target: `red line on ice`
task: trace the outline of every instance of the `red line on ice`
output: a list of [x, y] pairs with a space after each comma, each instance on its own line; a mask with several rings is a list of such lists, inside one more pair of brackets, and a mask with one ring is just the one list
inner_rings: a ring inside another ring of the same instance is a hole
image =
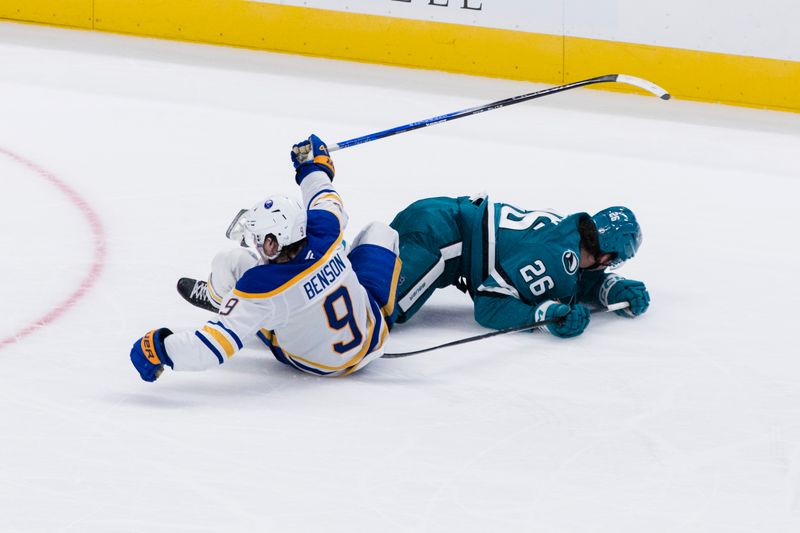
[[8, 337], [0, 340], [0, 349], [17, 342], [39, 329], [51, 324], [80, 300], [95, 283], [104, 267], [106, 254], [106, 241], [105, 232], [98, 215], [78, 193], [50, 172], [10, 150], [0, 147], [0, 153], [30, 170], [61, 191], [84, 215], [88, 221], [93, 235], [94, 245], [94, 258], [90, 269], [79, 285], [67, 299], [56, 305], [39, 318]]

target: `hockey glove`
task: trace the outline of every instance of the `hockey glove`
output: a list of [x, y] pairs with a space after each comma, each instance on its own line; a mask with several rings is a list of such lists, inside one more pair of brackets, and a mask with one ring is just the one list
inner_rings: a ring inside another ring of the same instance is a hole
[[630, 307], [616, 311], [616, 314], [630, 318], [643, 314], [649, 308], [650, 297], [644, 283], [640, 281], [626, 279], [614, 274], [609, 274], [601, 286], [599, 294], [599, 300], [602, 305], [606, 306], [621, 302], [628, 302]]
[[537, 306], [534, 312], [534, 318], [536, 322], [547, 320], [555, 320], [555, 322], [550, 323], [541, 328], [560, 338], [568, 338], [580, 335], [585, 329], [589, 323], [590, 319], [590, 314], [587, 308], [580, 304], [576, 304], [571, 306], [557, 302], [552, 300], [548, 300]]
[[155, 381], [163, 371], [165, 364], [173, 368], [173, 363], [167, 354], [164, 344], [164, 340], [173, 332], [165, 327], [160, 329], [151, 331], [133, 345], [130, 353], [131, 361], [143, 380], [149, 382]]
[[310, 173], [319, 170], [326, 172], [332, 181], [335, 174], [334, 166], [324, 142], [313, 133], [308, 139], [293, 145], [291, 154], [291, 158], [296, 172], [295, 178], [298, 185]]

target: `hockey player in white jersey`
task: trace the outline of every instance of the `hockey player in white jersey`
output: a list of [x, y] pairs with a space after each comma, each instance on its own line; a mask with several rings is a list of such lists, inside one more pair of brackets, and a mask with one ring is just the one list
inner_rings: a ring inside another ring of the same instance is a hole
[[156, 381], [166, 365], [176, 371], [198, 371], [223, 364], [244, 346], [266, 345], [278, 360], [305, 372], [325, 376], [349, 375], [382, 355], [384, 343], [391, 328], [400, 263], [397, 233], [387, 225], [375, 222], [360, 232], [347, 253], [342, 239], [347, 220], [341, 199], [332, 185], [334, 167], [324, 143], [314, 134], [307, 140], [293, 146], [292, 157], [303, 198], [303, 205], [284, 196], [273, 196], [238, 214], [227, 234], [248, 248], [220, 253], [213, 261], [209, 295], [219, 309], [217, 316], [195, 330], [174, 333], [167, 328], [154, 329], [135, 343], [130, 354], [132, 362], [144, 381]]

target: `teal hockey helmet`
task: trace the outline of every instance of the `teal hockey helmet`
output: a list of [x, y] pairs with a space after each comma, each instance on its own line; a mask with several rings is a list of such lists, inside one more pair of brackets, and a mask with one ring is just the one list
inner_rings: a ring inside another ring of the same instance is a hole
[[642, 242], [642, 232], [634, 214], [630, 209], [622, 206], [611, 206], [600, 211], [592, 217], [597, 229], [599, 245], [601, 252], [615, 254], [614, 259], [606, 266], [613, 269], [618, 267], [635, 255]]

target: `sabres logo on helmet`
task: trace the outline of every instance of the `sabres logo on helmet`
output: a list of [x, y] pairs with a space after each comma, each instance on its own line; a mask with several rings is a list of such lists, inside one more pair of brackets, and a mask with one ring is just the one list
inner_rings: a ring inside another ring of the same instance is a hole
[[273, 260], [277, 255], [268, 256], [264, 254], [264, 244], [267, 237], [271, 235], [278, 245], [276, 254], [280, 252], [284, 247], [300, 241], [306, 237], [306, 228], [307, 220], [306, 211], [297, 200], [281, 195], [273, 195], [249, 209], [241, 209], [229, 226], [225, 236], [233, 240], [239, 241], [242, 246], [250, 247], [266, 260]]
[[576, 273], [578, 269], [579, 265], [579, 260], [576, 253], [571, 250], [566, 250], [562, 256], [562, 263], [567, 274], [572, 275]]

